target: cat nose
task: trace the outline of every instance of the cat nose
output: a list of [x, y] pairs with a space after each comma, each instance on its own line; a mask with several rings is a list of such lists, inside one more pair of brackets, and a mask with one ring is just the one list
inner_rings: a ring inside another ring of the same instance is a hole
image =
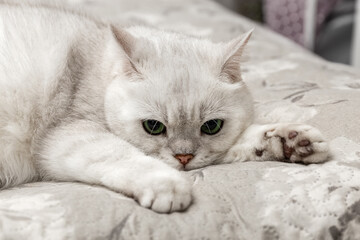
[[180, 163], [185, 166], [187, 164], [191, 161], [190, 160], [194, 158], [194, 155], [192, 154], [176, 154], [174, 157], [179, 160]]

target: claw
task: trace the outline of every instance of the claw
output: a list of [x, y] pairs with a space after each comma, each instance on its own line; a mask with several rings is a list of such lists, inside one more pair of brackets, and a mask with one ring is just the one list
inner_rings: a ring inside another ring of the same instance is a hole
[[272, 129], [264, 133], [264, 138], [269, 138], [273, 135], [270, 135], [270, 133], [275, 131], [275, 129]]

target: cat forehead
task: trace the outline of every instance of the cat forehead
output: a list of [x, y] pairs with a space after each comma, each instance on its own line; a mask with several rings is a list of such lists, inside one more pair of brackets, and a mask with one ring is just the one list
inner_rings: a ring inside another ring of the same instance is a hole
[[153, 29], [138, 27], [129, 28], [129, 31], [136, 39], [132, 59], [139, 72], [144, 75], [144, 79], [150, 79], [153, 81], [160, 81], [160, 85], [166, 85], [166, 87], [171, 89], [175, 92], [188, 89], [189, 91], [197, 87], [195, 85], [207, 84], [211, 81], [218, 78], [221, 72], [221, 68], [224, 63], [222, 48], [206, 39], [200, 39], [180, 34]]
[[217, 118], [217, 116], [222, 116], [220, 112], [223, 112], [223, 106], [219, 105], [217, 106], [211, 105], [207, 105], [206, 102], [194, 102], [190, 103], [190, 101], [176, 100], [172, 99], [171, 101], [164, 101], [159, 104], [157, 104], [157, 108], [152, 108], [150, 114], [154, 116], [158, 120], [162, 121], [169, 126], [175, 127], [179, 126], [182, 127], [186, 125], [198, 125], [207, 119], [212, 118]]
[[191, 91], [184, 90], [181, 87], [177, 92], [172, 89], [164, 87], [160, 89], [148, 82], [137, 95], [142, 99], [140, 104], [143, 106], [143, 110], [141, 114], [145, 114], [145, 118], [161, 120], [168, 124], [175, 125], [181, 125], [185, 123], [190, 124], [198, 124], [206, 120], [217, 118], [223, 118], [228, 114], [232, 104], [237, 101], [234, 99], [236, 96], [234, 91], [227, 91], [226, 87], [219, 85], [215, 85], [211, 88], [195, 88]]
[[207, 39], [202, 39], [192, 36], [167, 31], [163, 31], [158, 29], [146, 28], [137, 26], [125, 29], [132, 35], [133, 35], [138, 43], [138, 47], [134, 50], [139, 53], [143, 55], [149, 54], [153, 57], [157, 57], [176, 56], [172, 61], [181, 63], [177, 57], [191, 57], [188, 61], [200, 59], [201, 60], [212, 59], [214, 55], [218, 55], [222, 52], [222, 48], [216, 47], [221, 44], [216, 44], [212, 42]]

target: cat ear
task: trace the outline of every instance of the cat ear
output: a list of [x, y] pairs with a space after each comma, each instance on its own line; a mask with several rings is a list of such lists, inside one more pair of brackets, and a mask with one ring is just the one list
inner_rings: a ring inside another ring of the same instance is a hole
[[252, 28], [251, 30], [247, 32], [239, 37], [232, 40], [226, 45], [227, 51], [225, 55], [225, 62], [223, 66], [222, 67], [221, 74], [227, 78], [230, 83], [234, 83], [238, 82], [242, 80], [241, 78], [240, 67], [241, 57], [245, 46], [249, 40], [252, 34], [253, 30]]
[[133, 61], [132, 58], [133, 49], [135, 48], [136, 38], [134, 37], [124, 29], [117, 28], [111, 25], [111, 30], [117, 42], [121, 47], [124, 52], [124, 71], [127, 75], [140, 74]]

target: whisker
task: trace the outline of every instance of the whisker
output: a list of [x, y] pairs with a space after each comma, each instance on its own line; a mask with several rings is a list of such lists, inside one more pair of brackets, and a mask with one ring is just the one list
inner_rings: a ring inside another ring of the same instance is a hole
[[214, 121], [218, 128], [219, 127], [221, 130], [221, 125], [219, 125], [217, 121], [213, 120], [212, 119], [213, 123]]
[[151, 128], [151, 133], [153, 133], [153, 131], [156, 126], [158, 122], [159, 121], [156, 121], [152, 129]]
[[207, 123], [205, 123], [206, 126], [209, 131], [210, 133], [211, 131]]

